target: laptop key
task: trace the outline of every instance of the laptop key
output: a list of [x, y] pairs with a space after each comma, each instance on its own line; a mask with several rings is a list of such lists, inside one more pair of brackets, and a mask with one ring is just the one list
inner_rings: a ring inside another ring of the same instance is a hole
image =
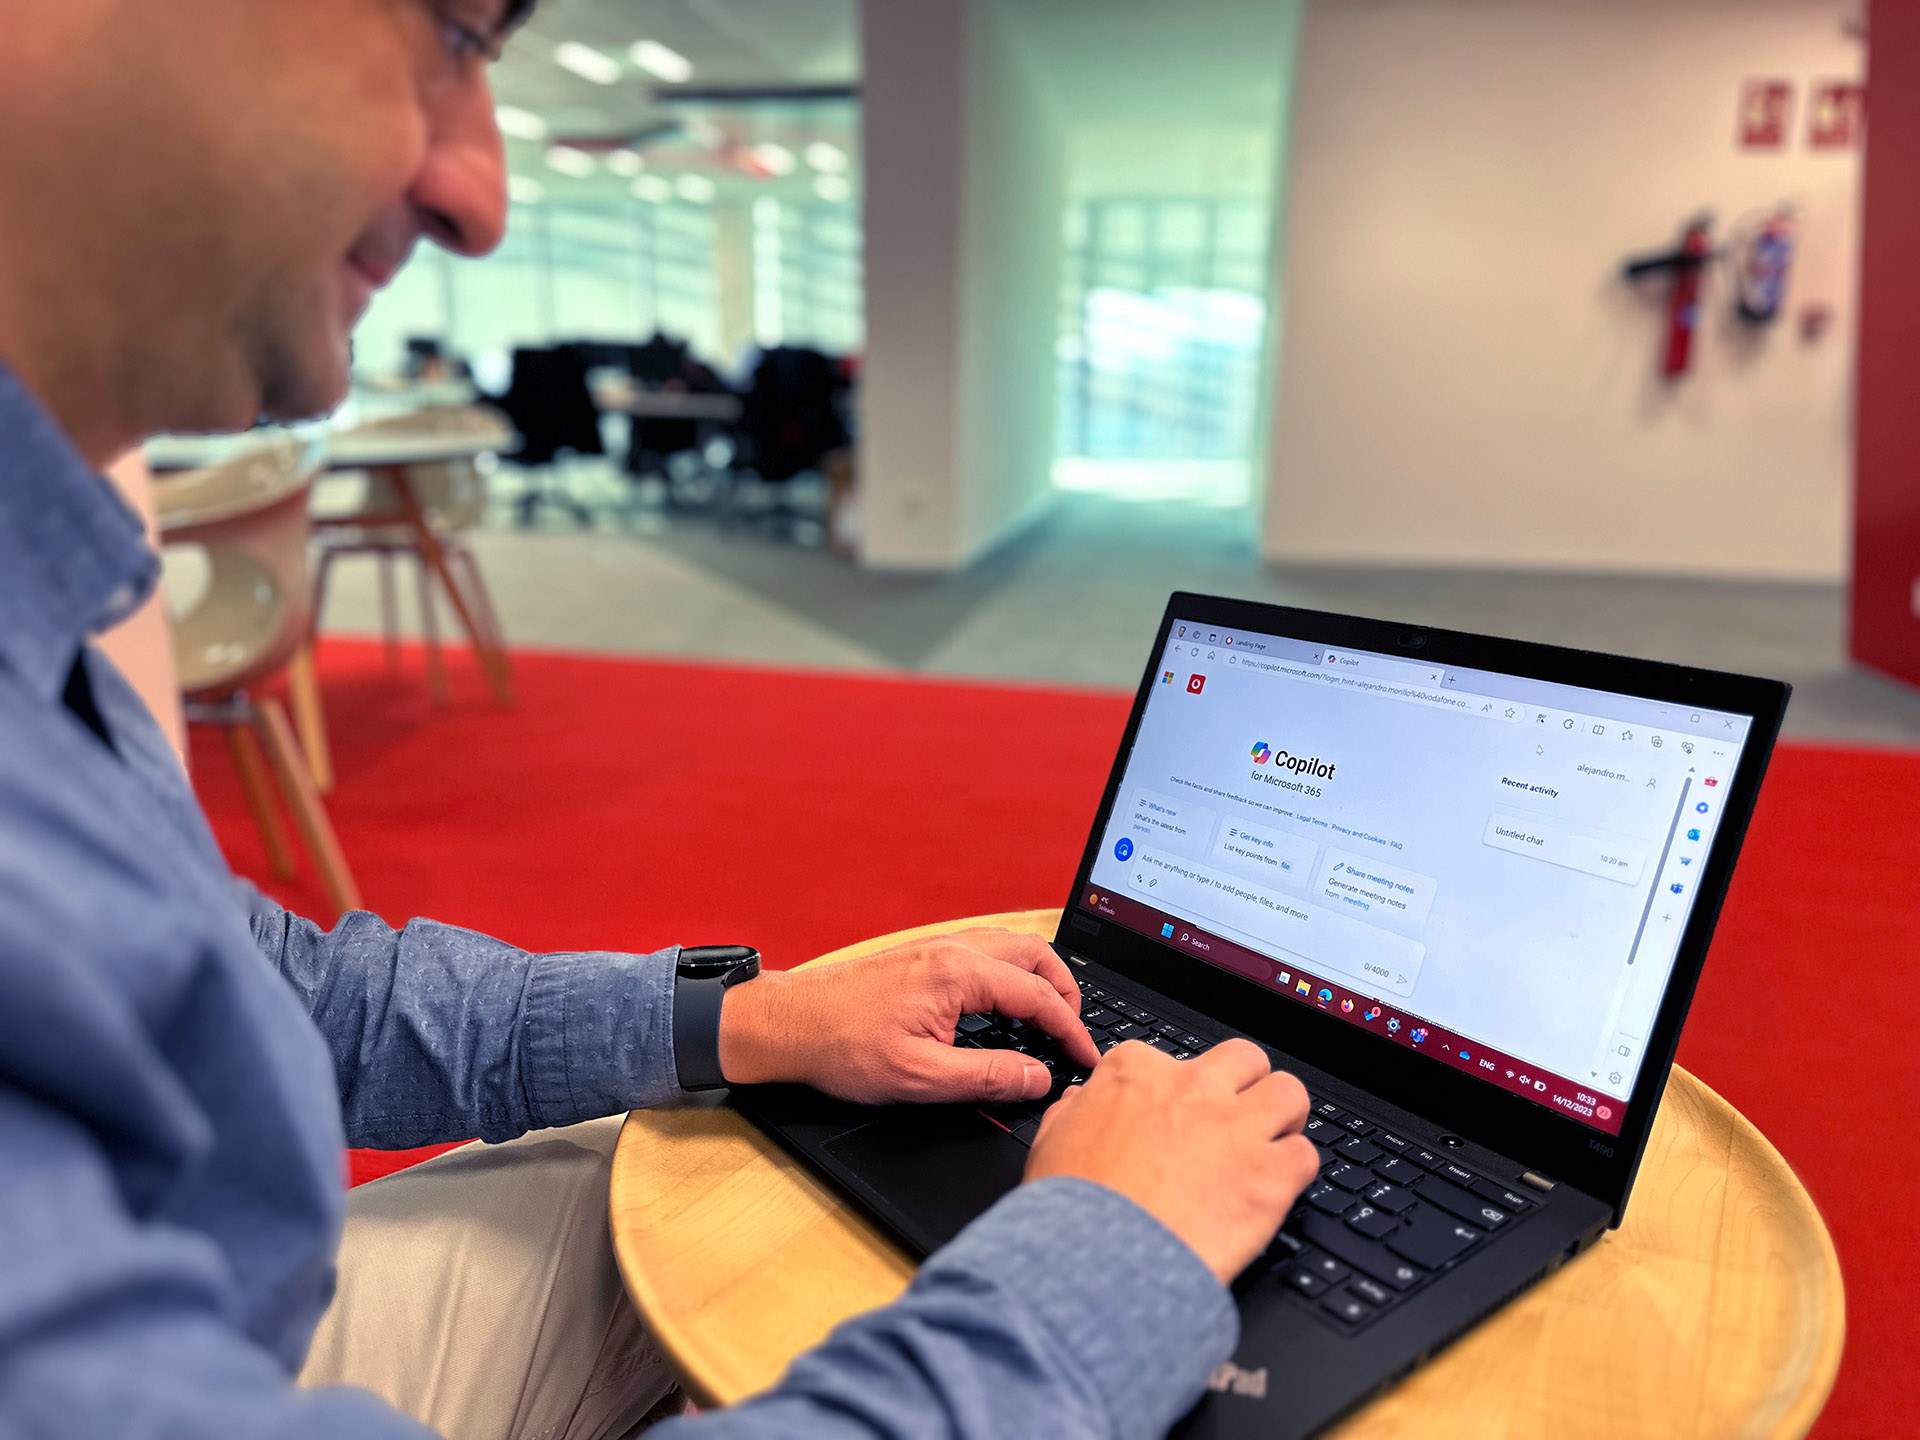
[[1437, 1168], [1436, 1173], [1460, 1186], [1471, 1187], [1479, 1181], [1479, 1177], [1472, 1172], [1454, 1163], [1446, 1162]]
[[1444, 1158], [1420, 1147], [1414, 1146], [1405, 1153], [1406, 1157], [1426, 1170], [1436, 1170], [1447, 1163]]
[[1361, 1204], [1345, 1216], [1346, 1221], [1351, 1227], [1372, 1239], [1383, 1239], [1398, 1227], [1399, 1222], [1396, 1217], [1369, 1204]]
[[1472, 1188], [1474, 1193], [1513, 1214], [1527, 1208], [1532, 1202], [1510, 1189], [1488, 1180], [1480, 1180]]
[[1094, 1037], [1096, 1047], [1104, 1054], [1124, 1043], [1124, 1039], [1109, 1034]]
[[1419, 1179], [1424, 1178], [1429, 1173], [1408, 1159], [1396, 1156], [1385, 1160], [1375, 1165], [1375, 1172], [1383, 1178], [1400, 1185], [1411, 1185]]
[[956, 1027], [970, 1036], [993, 1028], [993, 1021], [987, 1016], [979, 1014], [967, 1014], [960, 1017]]
[[1345, 1113], [1341, 1108], [1329, 1101], [1315, 1100], [1312, 1104], [1313, 1113], [1325, 1119], [1336, 1122], [1344, 1118]]
[[1372, 1134], [1376, 1127], [1357, 1116], [1349, 1115], [1340, 1122], [1350, 1134], [1358, 1136], [1366, 1136]]
[[1304, 1269], [1297, 1267], [1288, 1271], [1284, 1277], [1284, 1282], [1293, 1289], [1310, 1297], [1316, 1297], [1325, 1293], [1330, 1287], [1329, 1282]]
[[1310, 1116], [1303, 1127], [1303, 1133], [1317, 1144], [1329, 1147], [1335, 1146], [1349, 1138], [1334, 1122], [1316, 1114]]
[[1202, 1052], [1209, 1048], [1211, 1043], [1200, 1037], [1188, 1032], [1183, 1032], [1179, 1038], [1184, 1047], [1195, 1052]]
[[1347, 1323], [1356, 1324], [1372, 1316], [1373, 1309], [1349, 1289], [1344, 1289], [1321, 1298], [1322, 1307]]
[[1368, 1203], [1390, 1214], [1399, 1214], [1412, 1207], [1416, 1202], [1416, 1196], [1408, 1189], [1384, 1181], [1363, 1193]]
[[1118, 1022], [1119, 1016], [1104, 1007], [1096, 1005], [1081, 1012], [1080, 1018], [1083, 1024], [1090, 1029], [1098, 1027], [1104, 1028]]
[[1409, 1222], [1387, 1238], [1386, 1245], [1397, 1254], [1428, 1269], [1436, 1269], [1463, 1254], [1481, 1239], [1481, 1233], [1436, 1210], [1421, 1206], [1410, 1213]]
[[1359, 1165], [1368, 1165], [1383, 1154], [1380, 1148], [1357, 1136], [1350, 1136], [1334, 1148], [1351, 1163]]
[[1331, 1184], [1349, 1192], [1357, 1192], [1368, 1187], [1375, 1182], [1375, 1178], [1371, 1172], [1362, 1167], [1343, 1164], [1328, 1171], [1324, 1178]]
[[1180, 1050], [1178, 1045], [1173, 1041], [1162, 1035], [1156, 1034], [1150, 1034], [1138, 1037], [1145, 1043], [1164, 1054], [1173, 1055]]
[[1321, 1182], [1310, 1186], [1303, 1196], [1304, 1203], [1323, 1213], [1336, 1216], [1353, 1204], [1354, 1200], [1352, 1194]]
[[1395, 1298], [1394, 1293], [1370, 1278], [1359, 1275], [1349, 1277], [1347, 1288], [1367, 1303], [1377, 1308], [1385, 1306]]
[[1396, 1153], [1406, 1153], [1411, 1147], [1410, 1142], [1389, 1132], [1382, 1130], [1370, 1137], [1373, 1142]]
[[1178, 1027], [1169, 1022], [1160, 1021], [1153, 1026], [1155, 1033], [1177, 1042], [1181, 1039], [1182, 1033]]
[[1143, 1039], [1151, 1033], [1147, 1026], [1130, 1018], [1110, 1027], [1109, 1034], [1121, 1040], [1136, 1039]]
[[1331, 1284], [1347, 1278], [1350, 1272], [1348, 1266], [1332, 1256], [1322, 1253], [1312, 1253], [1300, 1262], [1302, 1268]]
[[1440, 1179], [1434, 1174], [1422, 1179], [1414, 1188], [1417, 1197], [1445, 1210], [1454, 1217], [1489, 1230], [1497, 1229], [1510, 1218], [1505, 1212], [1474, 1194]]

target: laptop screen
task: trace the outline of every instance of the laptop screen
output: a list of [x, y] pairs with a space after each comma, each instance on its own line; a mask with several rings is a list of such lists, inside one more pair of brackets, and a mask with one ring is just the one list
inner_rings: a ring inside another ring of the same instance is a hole
[[1618, 1133], [1752, 717], [1174, 620], [1081, 905], [1084, 909], [1612, 1135]]

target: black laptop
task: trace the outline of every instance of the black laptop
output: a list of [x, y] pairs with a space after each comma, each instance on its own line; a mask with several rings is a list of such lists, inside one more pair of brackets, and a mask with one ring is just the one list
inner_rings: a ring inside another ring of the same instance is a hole
[[[1777, 682], [1505, 640], [1181, 593], [1171, 597], [1054, 943], [1082, 986], [1082, 1016], [1102, 1051], [1134, 1039], [1186, 1058], [1234, 1035], [1253, 1038], [1307, 1085], [1322, 1168], [1265, 1253], [1237, 1282], [1242, 1342], [1177, 1434], [1300, 1437], [1322, 1429], [1619, 1224], [1789, 693]], [[1030, 1104], [862, 1109], [793, 1086], [734, 1090], [733, 1103], [921, 1255], [939, 1247], [1017, 1182], [1044, 1106], [1086, 1076], [1045, 1035], [999, 1016], [964, 1016], [955, 1043], [1023, 1049], [1055, 1070], [1054, 1094]]]

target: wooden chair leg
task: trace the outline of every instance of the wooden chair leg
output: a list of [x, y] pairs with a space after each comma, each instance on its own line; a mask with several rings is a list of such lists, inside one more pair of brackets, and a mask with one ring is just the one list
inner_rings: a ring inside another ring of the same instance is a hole
[[423, 560], [417, 567], [418, 592], [423, 641], [426, 657], [430, 695], [435, 702], [445, 704], [450, 697], [443, 658], [439, 642], [437, 617], [432, 592], [433, 575]]
[[489, 663], [502, 674], [511, 677], [511, 661], [497, 614], [474, 555], [464, 543], [451, 543], [446, 546], [449, 574], [453, 574], [453, 562], [458, 561], [460, 570], [463, 574], [466, 598], [474, 618], [478, 623], [475, 638], [476, 647], [485, 649], [490, 655]]
[[383, 551], [378, 557], [382, 627], [387, 664], [391, 668], [399, 664], [399, 634], [396, 593], [392, 557]]
[[255, 701], [255, 725], [281, 791], [309, 853], [315, 863], [326, 899], [340, 912], [362, 908], [360, 894], [298, 746], [284, 709], [271, 697]]
[[337, 556], [337, 551], [324, 544], [319, 547], [319, 555], [315, 568], [312, 615], [309, 622], [308, 633], [309, 647], [316, 641], [327, 594], [332, 565]]
[[323, 701], [315, 668], [312, 648], [309, 644], [296, 651], [289, 663], [288, 677], [294, 724], [317, 791], [323, 795], [330, 794], [335, 785]]
[[291, 849], [272, 798], [272, 786], [255, 737], [245, 724], [235, 722], [221, 725], [228, 752], [240, 780], [250, 813], [262, 838], [272, 874], [282, 879], [290, 879], [295, 873]]
[[511, 676], [503, 663], [503, 657], [491, 647], [482, 645], [479, 639], [480, 628], [460, 588], [449, 570], [444, 545], [428, 520], [402, 470], [396, 472], [395, 490], [402, 510], [415, 536], [415, 547], [423, 564], [439, 579], [462, 627], [474, 642], [478, 660], [497, 701], [509, 708], [514, 702]]

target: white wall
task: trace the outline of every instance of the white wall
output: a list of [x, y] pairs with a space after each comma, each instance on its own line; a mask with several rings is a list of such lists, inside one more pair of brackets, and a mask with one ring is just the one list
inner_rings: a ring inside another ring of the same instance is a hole
[[[1857, 5], [1830, 0], [1307, 0], [1293, 101], [1291, 175], [1281, 235], [1284, 299], [1263, 548], [1269, 559], [1711, 573], [1835, 579], [1845, 571], [1859, 155], [1807, 150], [1804, 113], [1810, 81], [1860, 75], [1864, 48], [1842, 30]], [[1692, 374], [1669, 386], [1654, 376], [1666, 324], [1661, 291], [1638, 295], [1616, 277], [1625, 254], [1666, 247], [1690, 212], [1709, 207], [1726, 227], [1785, 198], [1802, 206], [1803, 229], [1784, 321], [1758, 335], [1734, 323], [1726, 278], [1711, 279]], [[1798, 87], [1791, 145], [1782, 152], [1742, 152], [1734, 142], [1739, 85], [1747, 76], [1786, 77]], [[1804, 342], [1791, 318], [1808, 301], [1830, 305], [1836, 322], [1818, 343]]]
[[1030, 520], [1048, 495], [1061, 209], [1061, 147], [1054, 119], [1002, 0], [869, 0], [863, 8], [867, 351], [862, 377], [863, 563], [889, 569], [951, 569], [962, 565]]

